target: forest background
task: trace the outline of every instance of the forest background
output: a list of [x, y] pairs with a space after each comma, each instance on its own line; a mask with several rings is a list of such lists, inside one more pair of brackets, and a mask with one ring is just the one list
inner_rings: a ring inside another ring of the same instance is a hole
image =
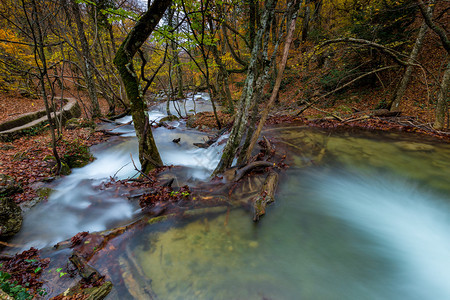
[[[93, 120], [101, 116], [113, 117], [125, 112], [132, 114], [140, 144], [140, 162], [147, 171], [161, 164], [144, 112], [146, 104], [161, 98], [172, 100], [181, 99], [189, 92], [208, 91], [213, 102], [222, 108], [214, 111], [214, 121], [209, 125], [221, 128], [234, 119], [232, 133], [216, 173], [230, 166], [236, 149], [242, 142], [246, 145], [239, 158], [241, 164], [245, 163], [258, 136], [257, 122], [271, 116], [306, 117], [310, 119], [330, 118], [341, 121], [353, 113], [382, 109], [412, 117], [403, 121], [402, 125], [429, 132], [446, 135], [448, 128], [448, 86], [450, 81], [449, 0], [425, 1], [419, 0], [392, 1], [388, 0], [222, 1], [156, 1], [68, 0], [58, 1], [38, 0], [4, 1], [0, 5], [0, 115], [2, 122], [15, 118], [18, 114], [46, 107], [49, 113], [61, 106], [60, 98], [75, 97], [80, 104], [85, 120]], [[57, 153], [67, 151], [68, 141], [89, 139], [89, 133], [73, 138], [56, 120], [49, 124], [53, 154], [58, 162], [57, 174], [61, 169]], [[2, 171], [7, 173], [18, 167], [2, 163]], [[130, 39], [140, 35], [138, 43], [128, 43]], [[120, 55], [124, 53], [128, 60], [121, 65]], [[16, 149], [3, 154], [12, 156], [18, 154]], [[377, 127], [372, 122], [365, 127]]]

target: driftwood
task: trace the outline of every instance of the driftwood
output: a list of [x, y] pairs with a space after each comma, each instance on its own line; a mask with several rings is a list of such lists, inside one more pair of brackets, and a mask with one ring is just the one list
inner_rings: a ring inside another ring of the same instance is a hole
[[274, 201], [274, 194], [278, 184], [278, 173], [272, 170], [269, 173], [262, 187], [259, 195], [252, 199], [253, 207], [253, 221], [256, 222], [260, 220], [260, 219], [265, 213], [266, 206]]
[[[360, 112], [356, 112], [352, 114], [348, 115], [346, 115], [344, 119], [333, 114], [333, 115], [329, 117], [325, 117], [311, 120], [310, 121], [314, 122], [318, 122], [336, 119], [337, 120], [343, 123], [350, 122], [359, 121], [369, 119], [375, 117], [387, 118], [390, 117], [397, 117], [401, 115], [401, 111], [390, 111], [386, 109], [376, 109], [378, 110], [373, 110]], [[322, 111], [325, 112], [327, 111]]]
[[102, 277], [98, 271], [96, 269], [89, 265], [87, 261], [82, 257], [76, 254], [72, 254], [72, 255], [69, 259], [72, 263], [78, 270], [81, 277], [88, 282], [93, 283], [101, 279]]
[[57, 299], [76, 299], [97, 300], [105, 299], [112, 289], [113, 285], [110, 281], [103, 282], [100, 286], [96, 286], [88, 288], [84, 287], [81, 281], [74, 286], [68, 289], [62, 294], [54, 298]]
[[234, 181], [236, 181], [236, 182], [243, 178], [245, 175], [255, 169], [262, 168], [271, 167], [275, 165], [273, 162], [261, 161], [256, 161], [246, 165], [246, 166], [242, 168], [237, 170], [235, 176]]
[[101, 132], [106, 135], [117, 136], [119, 136], [125, 133], [112, 132], [109, 130], [96, 130], [96, 132]]
[[229, 128], [226, 127], [221, 130], [215, 135], [209, 138], [210, 139], [202, 143], [194, 143], [192, 144], [200, 148], [208, 148], [218, 140]]
[[129, 109], [127, 109], [127, 110], [120, 114], [113, 116], [112, 116], [107, 119], [111, 120], [115, 120], [126, 116], [130, 114], [131, 110]]

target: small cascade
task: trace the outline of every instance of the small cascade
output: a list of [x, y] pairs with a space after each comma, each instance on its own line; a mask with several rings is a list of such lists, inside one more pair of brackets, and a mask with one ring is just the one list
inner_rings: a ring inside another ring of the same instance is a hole
[[[117, 226], [132, 219], [139, 209], [136, 205], [132, 205], [127, 198], [115, 195], [106, 190], [97, 190], [97, 186], [111, 178], [122, 179], [138, 176], [135, 166], [140, 167], [138, 156], [138, 143], [130, 115], [117, 120], [116, 123], [127, 124], [111, 130], [123, 134], [104, 143], [92, 147], [91, 151], [95, 158], [93, 162], [82, 168], [74, 169], [71, 174], [61, 179], [56, 185], [55, 190], [49, 197], [48, 201], [38, 205], [26, 214], [21, 232], [10, 243], [23, 245], [22, 251], [31, 247], [43, 248], [64, 240], [82, 231], [100, 231]], [[193, 143], [200, 143], [207, 139], [206, 134], [190, 128], [186, 128], [184, 120], [168, 122], [174, 129], [169, 129], [162, 127], [153, 129], [154, 138], [164, 164], [181, 166], [185, 167], [186, 177], [195, 180], [204, 180], [208, 179], [217, 163], [224, 145], [217, 143], [206, 149], [197, 148]], [[199, 111], [207, 111], [210, 107], [209, 95], [203, 94], [194, 96], [195, 102], [188, 98], [186, 105], [181, 100], [179, 106], [185, 108], [188, 113], [195, 108]], [[166, 116], [164, 103], [153, 108], [149, 113], [149, 120], [157, 122]], [[105, 125], [105, 129], [112, 129], [115, 125]], [[180, 139], [180, 143], [174, 143], [173, 139]]]

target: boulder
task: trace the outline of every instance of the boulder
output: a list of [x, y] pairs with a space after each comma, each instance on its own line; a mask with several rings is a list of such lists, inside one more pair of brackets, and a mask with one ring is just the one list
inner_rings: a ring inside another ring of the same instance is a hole
[[171, 115], [167, 116], [161, 119], [160, 122], [167, 122], [180, 120], [178, 119], [180, 118], [174, 115]]
[[20, 185], [10, 176], [2, 174], [0, 174], [0, 197], [9, 196], [15, 193], [23, 191]]
[[0, 200], [0, 237], [9, 237], [15, 235], [21, 228], [23, 219], [22, 217], [21, 210], [17, 204], [10, 198], [6, 197], [2, 197]]
[[68, 120], [67, 120], [65, 124], [66, 129], [73, 130], [71, 129], [84, 128], [90, 128], [94, 129], [95, 127], [95, 122], [91, 120], [86, 120], [82, 118], [72, 118]]

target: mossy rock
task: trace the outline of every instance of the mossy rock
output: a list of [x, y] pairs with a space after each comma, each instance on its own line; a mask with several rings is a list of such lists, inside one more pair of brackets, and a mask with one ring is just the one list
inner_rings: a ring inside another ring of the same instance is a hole
[[15, 193], [21, 192], [23, 190], [21, 186], [10, 176], [2, 174], [0, 174], [0, 197], [9, 196]]
[[61, 166], [60, 175], [69, 175], [71, 173], [71, 169], [68, 164], [63, 161], [61, 161]]
[[72, 155], [64, 155], [64, 161], [68, 166], [70, 168], [80, 168], [86, 165], [90, 162], [92, 161], [92, 157], [89, 153], [89, 155], [79, 154], [74, 154]]
[[161, 119], [160, 122], [168, 122], [180, 120], [178, 119], [180, 118], [174, 115], [170, 115], [168, 116], [167, 116]]
[[87, 120], [82, 118], [72, 118], [68, 120], [67, 120], [65, 124], [66, 129], [89, 128], [95, 128], [95, 122], [91, 120]]
[[22, 212], [20, 208], [11, 198], [7, 197], [2, 197], [0, 200], [0, 237], [9, 237], [14, 235], [20, 231], [22, 224], [23, 219], [21, 214]]
[[72, 142], [66, 141], [66, 152], [61, 159], [71, 168], [78, 168], [82, 167], [86, 165], [93, 160], [93, 156], [91, 154], [88, 146], [81, 144], [77, 142]]
[[65, 125], [66, 129], [74, 129], [82, 127], [80, 125], [80, 119], [76, 118], [72, 118], [68, 120], [67, 120]]

